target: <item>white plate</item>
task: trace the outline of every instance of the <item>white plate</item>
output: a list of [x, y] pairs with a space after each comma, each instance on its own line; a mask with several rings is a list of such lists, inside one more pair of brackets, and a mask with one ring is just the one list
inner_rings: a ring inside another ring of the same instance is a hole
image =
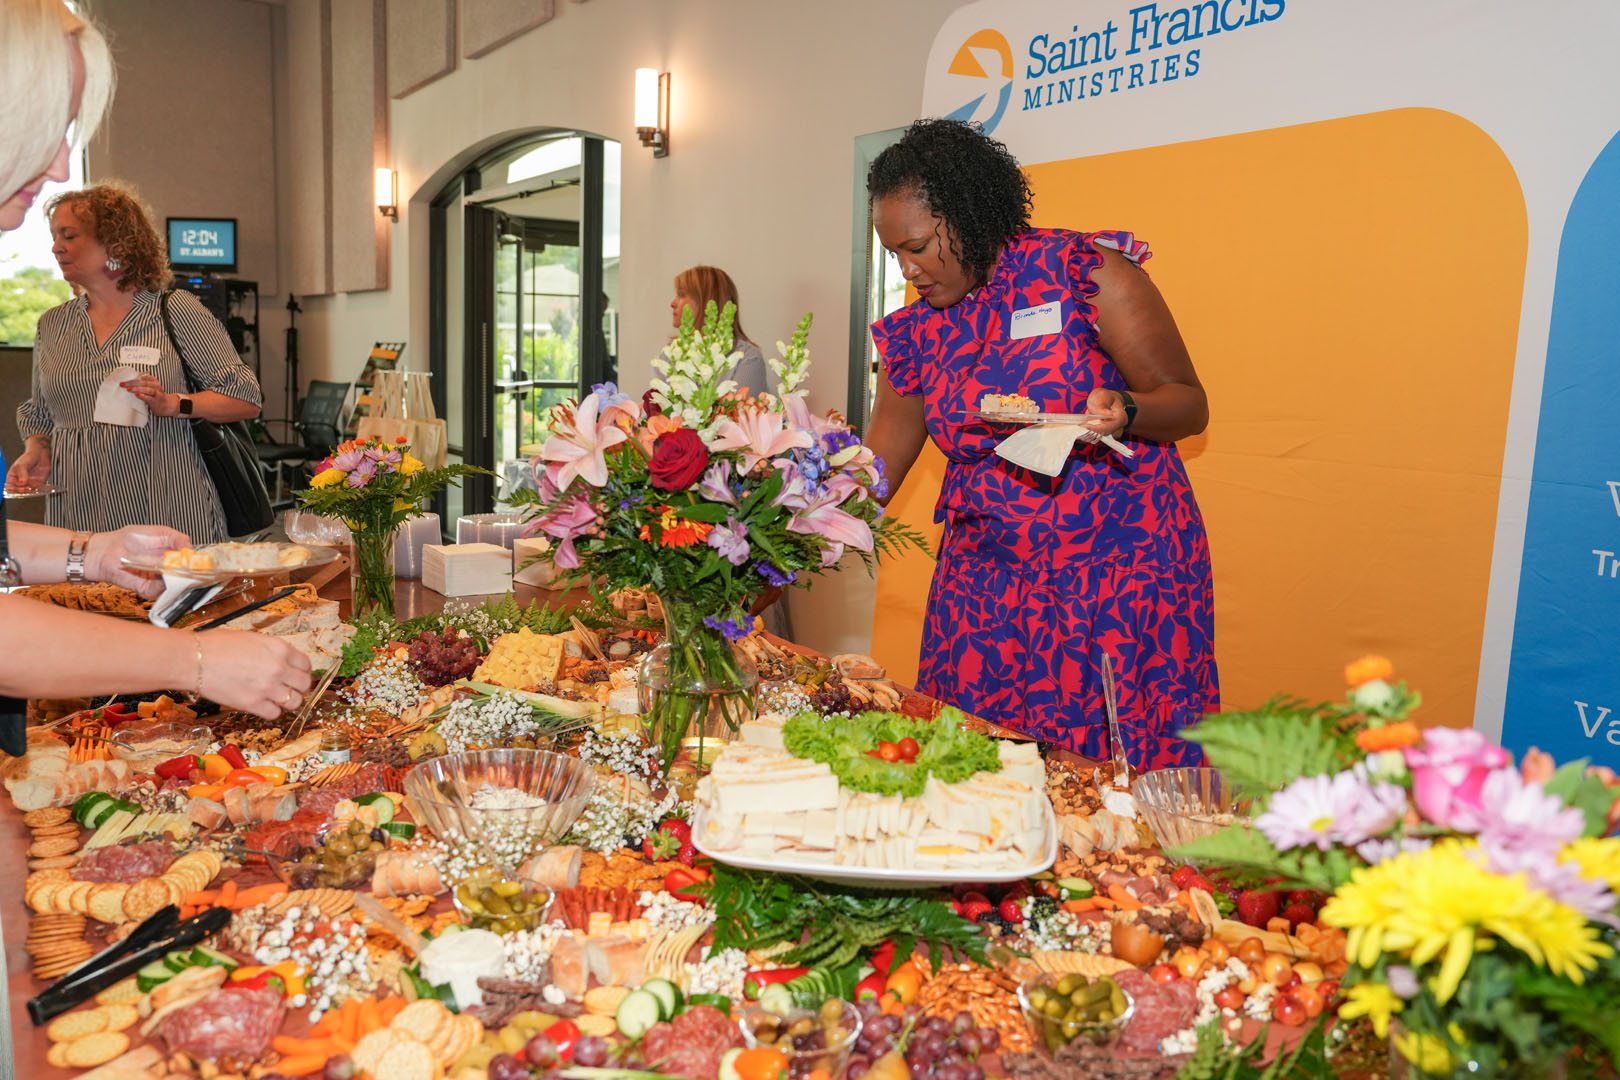
[[[1077, 425], [1090, 430], [1082, 421], [1097, 418], [1097, 414], [1033, 413], [1018, 414], [989, 412], [979, 409], [969, 409], [966, 415], [969, 420], [977, 419], [989, 422], [1031, 426]], [[1109, 435], [1096, 435], [1096, 441], [1114, 450], [1127, 458], [1134, 458], [1135, 453], [1129, 446]]]
[[5, 488], [4, 495], [5, 500], [21, 500], [53, 496], [62, 494], [61, 490], [53, 485], [45, 484], [37, 487], [22, 489]]
[[[125, 567], [139, 571], [187, 578], [198, 582], [221, 581], [239, 577], [264, 577], [325, 564], [335, 560], [340, 553], [336, 548], [284, 543], [273, 543], [278, 552], [291, 547], [303, 547], [308, 553], [305, 560], [296, 564], [249, 570], [234, 570], [226, 569], [204, 570], [163, 566], [163, 553], [128, 556], [120, 561]], [[213, 545], [200, 545], [198, 550], [203, 550]]]
[[1050, 799], [1043, 798], [1046, 842], [1040, 858], [1024, 866], [992, 871], [963, 869], [959, 871], [927, 869], [917, 870], [848, 866], [832, 863], [809, 863], [765, 857], [742, 856], [735, 852], [718, 852], [707, 850], [699, 840], [706, 832], [707, 807], [699, 804], [692, 820], [692, 836], [696, 851], [716, 861], [740, 868], [809, 878], [857, 886], [920, 889], [971, 883], [1000, 883], [1020, 881], [1050, 868], [1056, 860], [1058, 849], [1058, 831]]

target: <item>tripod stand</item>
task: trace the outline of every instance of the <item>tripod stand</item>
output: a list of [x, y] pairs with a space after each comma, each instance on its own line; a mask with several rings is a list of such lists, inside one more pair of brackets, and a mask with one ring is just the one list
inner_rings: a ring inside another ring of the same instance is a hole
[[299, 372], [298, 331], [295, 324], [297, 315], [302, 313], [294, 295], [290, 294], [286, 307], [289, 314], [289, 322], [285, 338], [285, 358], [287, 373], [287, 380], [284, 390], [285, 408], [284, 413], [290, 424], [297, 415], [298, 392], [300, 387]]

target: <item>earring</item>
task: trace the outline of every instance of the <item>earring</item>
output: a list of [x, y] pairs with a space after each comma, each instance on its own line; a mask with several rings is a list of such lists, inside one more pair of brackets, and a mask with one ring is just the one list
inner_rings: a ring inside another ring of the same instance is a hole
[[110, 272], [118, 272], [122, 267], [122, 262], [118, 259], [114, 257], [107, 257], [105, 264], [105, 268]]

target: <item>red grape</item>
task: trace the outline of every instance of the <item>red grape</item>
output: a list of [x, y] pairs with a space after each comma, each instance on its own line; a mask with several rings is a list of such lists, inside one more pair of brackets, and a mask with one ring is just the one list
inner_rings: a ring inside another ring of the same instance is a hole
[[608, 1047], [606, 1042], [601, 1036], [587, 1035], [581, 1037], [574, 1046], [573, 1061], [583, 1067], [599, 1067], [606, 1064], [608, 1057]]
[[502, 1053], [494, 1056], [487, 1065], [487, 1072], [490, 1080], [528, 1080], [529, 1074], [528, 1068], [515, 1057], [509, 1054]]

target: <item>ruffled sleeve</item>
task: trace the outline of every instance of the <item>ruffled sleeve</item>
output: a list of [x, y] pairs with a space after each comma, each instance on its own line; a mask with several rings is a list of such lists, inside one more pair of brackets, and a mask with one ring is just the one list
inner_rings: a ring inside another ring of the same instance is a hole
[[919, 343], [920, 323], [915, 305], [911, 304], [872, 324], [871, 331], [874, 343], [883, 362], [891, 385], [903, 396], [913, 396], [921, 393], [925, 386], [924, 355]]
[[1077, 234], [1067, 257], [1067, 270], [1075, 295], [1085, 303], [1085, 320], [1095, 328], [1095, 310], [1092, 304], [1099, 288], [1091, 275], [1104, 262], [1100, 248], [1118, 252], [1140, 268], [1151, 256], [1148, 243], [1137, 239], [1130, 231], [1100, 231]]

